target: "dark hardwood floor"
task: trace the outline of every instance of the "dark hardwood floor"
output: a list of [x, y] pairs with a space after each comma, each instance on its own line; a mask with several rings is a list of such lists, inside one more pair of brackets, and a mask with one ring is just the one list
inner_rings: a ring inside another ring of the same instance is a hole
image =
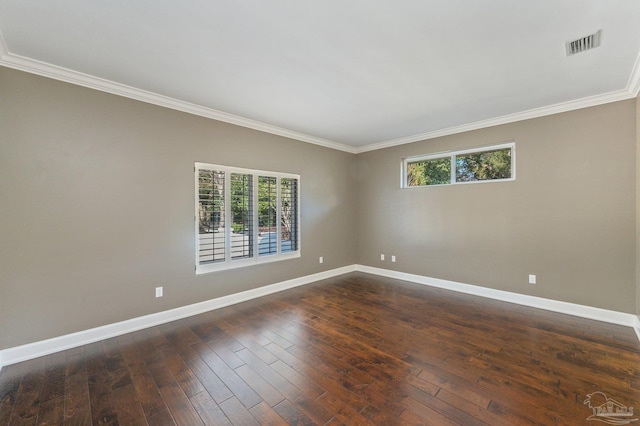
[[587, 419], [593, 412], [584, 402], [589, 393], [600, 391], [624, 405], [640, 408], [640, 345], [632, 329], [359, 273], [353, 273], [270, 296], [4, 368], [0, 374], [0, 425], [99, 425], [103, 424], [142, 425], [362, 425], [568, 425], [601, 424]]

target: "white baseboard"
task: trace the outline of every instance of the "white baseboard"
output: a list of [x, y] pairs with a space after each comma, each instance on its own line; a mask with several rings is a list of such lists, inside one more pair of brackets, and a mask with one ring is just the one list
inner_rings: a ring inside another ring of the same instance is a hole
[[361, 265], [347, 266], [269, 285], [255, 289], [128, 320], [16, 347], [0, 350], [0, 371], [3, 366], [31, 359], [161, 324], [188, 317], [318, 281], [356, 271], [392, 278], [493, 299], [610, 323], [632, 327], [640, 341], [640, 318], [636, 315], [515, 293], [418, 275]]
[[355, 265], [355, 270], [367, 273], [416, 283], [493, 299], [541, 309], [610, 323], [633, 327], [640, 341], [640, 319], [636, 315], [571, 303], [505, 291], [440, 279], [362, 265]]
[[150, 327], [221, 308], [267, 295], [355, 271], [355, 264], [339, 268], [309, 275], [226, 296], [132, 319], [53, 338], [16, 347], [0, 350], [0, 370], [5, 366], [76, 347]]

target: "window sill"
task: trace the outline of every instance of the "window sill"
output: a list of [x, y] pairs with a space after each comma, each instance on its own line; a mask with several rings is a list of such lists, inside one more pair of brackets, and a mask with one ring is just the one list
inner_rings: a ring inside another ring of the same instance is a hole
[[301, 257], [300, 249], [299, 251], [281, 254], [265, 255], [255, 258], [234, 260], [226, 262], [215, 263], [200, 265], [196, 266], [196, 275], [199, 275], [214, 272], [245, 267], [293, 259]]

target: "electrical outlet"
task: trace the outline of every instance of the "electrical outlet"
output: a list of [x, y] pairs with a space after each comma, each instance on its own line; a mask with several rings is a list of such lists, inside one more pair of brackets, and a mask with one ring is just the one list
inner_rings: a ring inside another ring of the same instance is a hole
[[529, 278], [529, 284], [536, 284], [536, 275], [531, 275], [530, 273]]
[[322, 264], [323, 264], [323, 258], [321, 255], [319, 258], [319, 263]]
[[392, 255], [391, 260], [392, 262], [396, 262], [396, 256], [394, 255]]
[[380, 260], [383, 261], [385, 260], [385, 255], [383, 254], [380, 255]]
[[163, 297], [163, 287], [156, 287], [155, 290], [155, 297], [158, 298]]

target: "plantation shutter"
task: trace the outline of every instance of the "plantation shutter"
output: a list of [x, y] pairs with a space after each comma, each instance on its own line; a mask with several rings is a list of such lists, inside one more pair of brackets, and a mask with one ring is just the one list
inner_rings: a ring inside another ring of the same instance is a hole
[[291, 178], [281, 178], [281, 185], [280, 209], [281, 215], [281, 235], [280, 246], [281, 252], [289, 252], [298, 250], [298, 236], [299, 232], [298, 217], [298, 180]]
[[217, 170], [206, 170], [200, 169], [198, 174], [199, 188], [198, 195], [199, 199], [198, 224], [198, 264], [204, 264], [218, 262], [224, 262], [226, 257], [225, 209], [225, 172]]

